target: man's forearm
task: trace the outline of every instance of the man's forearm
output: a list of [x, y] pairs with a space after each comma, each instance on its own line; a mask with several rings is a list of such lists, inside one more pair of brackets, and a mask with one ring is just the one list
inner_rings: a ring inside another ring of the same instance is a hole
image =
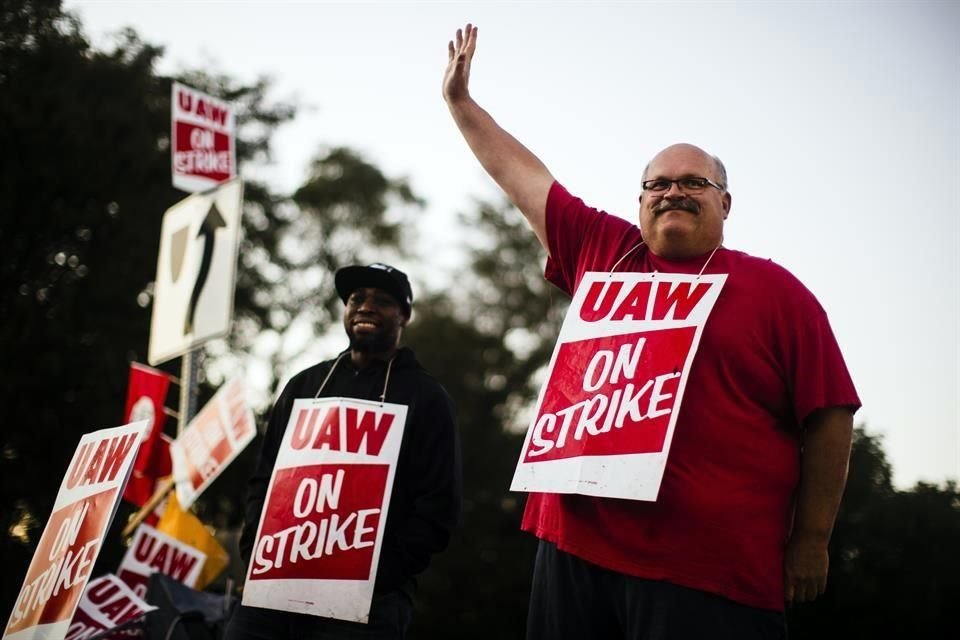
[[846, 481], [852, 435], [852, 413], [845, 408], [836, 407], [823, 410], [812, 416], [806, 425], [801, 462], [800, 478], [795, 501], [794, 523], [784, 556], [784, 595], [787, 603], [811, 601], [822, 594], [826, 588], [829, 565], [828, 545]]
[[470, 148], [484, 169], [525, 216], [544, 247], [548, 248], [545, 227], [545, 212], [547, 195], [554, 179], [540, 159], [497, 123], [489, 113], [481, 107], [469, 96], [447, 103], [454, 120]]
[[847, 476], [853, 427], [853, 416], [847, 408], [836, 407], [823, 410], [814, 415], [806, 427], [801, 460], [801, 470], [796, 502], [795, 518], [793, 531], [808, 534], [817, 534], [829, 539], [843, 494]]

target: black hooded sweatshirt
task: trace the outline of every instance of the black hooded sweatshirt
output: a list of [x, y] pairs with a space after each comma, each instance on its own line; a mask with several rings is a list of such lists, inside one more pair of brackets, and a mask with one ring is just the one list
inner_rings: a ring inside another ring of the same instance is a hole
[[[385, 402], [407, 406], [407, 415], [376, 576], [375, 593], [400, 589], [412, 597], [416, 585], [415, 576], [427, 567], [432, 555], [444, 550], [459, 518], [462, 492], [460, 446], [454, 423], [453, 403], [444, 388], [419, 364], [412, 350], [404, 347], [397, 351], [387, 380], [387, 364], [378, 362], [365, 369], [356, 369], [346, 351], [319, 397], [342, 397], [379, 401], [386, 382]], [[314, 397], [336, 360], [328, 360], [300, 372], [286, 385], [271, 412], [255, 470], [249, 482], [244, 527], [239, 544], [244, 561], [249, 562], [269, 482], [295, 399]]]

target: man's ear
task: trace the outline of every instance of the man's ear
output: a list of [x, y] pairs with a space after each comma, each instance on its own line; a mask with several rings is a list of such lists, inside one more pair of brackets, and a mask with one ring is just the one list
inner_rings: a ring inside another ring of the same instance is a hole
[[732, 196], [729, 192], [725, 192], [723, 197], [724, 219], [726, 219], [730, 212], [732, 204]]

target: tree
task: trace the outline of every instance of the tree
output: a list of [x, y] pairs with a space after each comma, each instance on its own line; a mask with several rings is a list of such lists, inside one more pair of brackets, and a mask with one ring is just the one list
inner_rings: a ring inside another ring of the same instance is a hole
[[475, 211], [462, 220], [474, 245], [468, 251], [471, 267], [458, 275], [450, 294], [421, 297], [415, 307], [414, 321], [404, 336], [431, 372], [445, 385], [457, 406], [457, 423], [462, 441], [464, 472], [464, 514], [449, 550], [434, 559], [432, 567], [423, 575], [410, 639], [448, 638], [454, 628], [458, 638], [523, 638], [536, 539], [519, 529], [525, 496], [508, 491], [524, 437], [516, 429], [524, 409], [530, 407], [538, 392], [534, 374], [547, 364], [566, 304], [565, 296], [555, 294], [539, 273], [545, 255], [518, 212], [505, 202], [498, 206], [480, 202]]
[[[77, 24], [60, 12], [58, 3], [29, 2], [3, 4], [1, 40], [4, 44], [0, 72], [0, 142], [6, 160], [0, 178], [2, 256], [0, 260], [0, 340], [5, 348], [0, 374], [4, 412], [2, 486], [2, 530], [17, 532], [0, 542], [8, 579], [3, 580], [2, 601], [12, 603], [29, 560], [33, 540], [49, 512], [62, 473], [81, 432], [119, 423], [128, 360], [144, 350], [149, 318], [140, 295], [152, 277], [160, 212], [178, 198], [163, 176], [169, 165], [156, 145], [169, 120], [156, 101], [165, 88], [150, 70], [159, 50], [129, 38], [110, 54], [92, 53]], [[36, 473], [37, 467], [50, 469], [49, 473]]]

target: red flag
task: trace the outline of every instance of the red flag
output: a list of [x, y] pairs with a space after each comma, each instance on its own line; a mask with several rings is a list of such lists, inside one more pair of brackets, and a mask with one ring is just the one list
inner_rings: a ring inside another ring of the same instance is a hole
[[166, 418], [164, 411], [165, 400], [171, 377], [165, 372], [137, 363], [131, 363], [125, 414], [125, 422], [147, 419], [151, 421], [145, 439], [141, 446], [123, 496], [128, 501], [138, 506], [143, 506], [153, 494], [156, 483], [160, 478], [171, 474], [171, 460], [169, 450], [169, 439], [164, 437], [163, 428]]

